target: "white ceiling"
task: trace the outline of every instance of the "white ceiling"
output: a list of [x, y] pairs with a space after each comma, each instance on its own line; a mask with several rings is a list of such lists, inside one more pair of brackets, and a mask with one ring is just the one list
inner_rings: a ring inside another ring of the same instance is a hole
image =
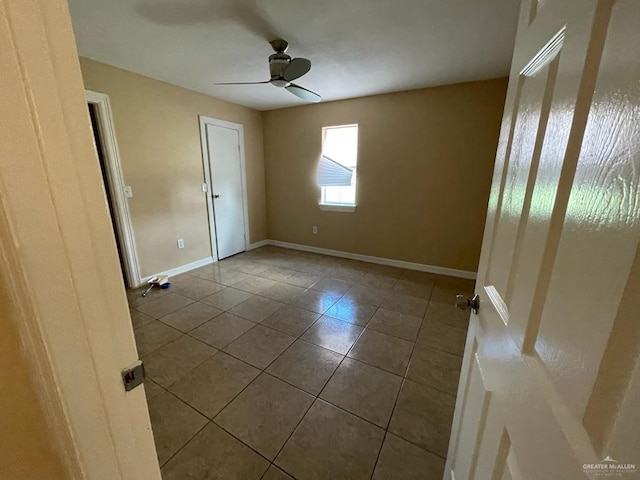
[[268, 56], [273, 52], [267, 41], [279, 37], [290, 42], [288, 55], [309, 58], [313, 64], [311, 71], [295, 82], [322, 95], [325, 101], [491, 78], [508, 75], [516, 28], [520, 0], [69, 0], [75, 33], [80, 55], [190, 89], [261, 110], [305, 104], [286, 91], [267, 84], [246, 86], [213, 86], [215, 82], [251, 81], [268, 80]]

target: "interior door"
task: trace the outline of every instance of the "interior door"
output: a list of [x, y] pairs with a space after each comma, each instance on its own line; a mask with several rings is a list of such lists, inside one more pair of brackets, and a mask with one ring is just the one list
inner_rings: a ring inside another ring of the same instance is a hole
[[640, 279], [640, 3], [636, 0], [523, 0], [512, 69], [494, 175], [476, 289], [480, 310], [471, 317], [445, 473], [446, 479], [563, 479], [594, 478], [597, 472], [615, 470], [623, 478], [638, 478], [640, 471], [640, 324], [638, 318]]
[[244, 199], [240, 150], [240, 139], [238, 130], [210, 124], [206, 125], [211, 177], [215, 230], [218, 259], [222, 259], [241, 252], [245, 250], [245, 224], [243, 203]]

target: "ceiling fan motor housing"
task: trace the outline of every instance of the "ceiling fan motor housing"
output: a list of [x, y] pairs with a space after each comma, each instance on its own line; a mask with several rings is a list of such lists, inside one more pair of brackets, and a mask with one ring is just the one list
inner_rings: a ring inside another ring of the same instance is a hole
[[289, 64], [291, 60], [290, 56], [282, 52], [277, 53], [273, 54], [269, 57], [269, 66], [271, 78], [270, 80], [272, 84], [279, 87], [283, 87], [287, 86], [290, 82], [284, 79], [283, 76], [285, 70]]

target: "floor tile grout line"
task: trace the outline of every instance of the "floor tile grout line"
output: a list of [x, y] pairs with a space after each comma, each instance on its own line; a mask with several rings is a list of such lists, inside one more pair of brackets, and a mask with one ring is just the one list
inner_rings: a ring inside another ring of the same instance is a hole
[[[204, 418], [207, 420], [204, 425], [191, 436], [184, 444], [161, 465], [159, 464], [160, 470], [164, 467], [182, 450], [203, 430], [208, 426], [211, 422], [209, 418], [205, 416]], [[178, 398], [178, 400], [182, 402], [182, 400]], [[173, 395], [170, 391], [168, 393]], [[187, 405], [191, 408], [191, 406]]]
[[275, 462], [280, 454], [287, 444], [299, 426], [319, 397], [314, 397], [308, 408], [307, 408], [294, 427], [291, 431], [287, 438], [283, 443], [281, 447], [279, 448], [272, 461], [272, 464], [276, 465], [277, 467], [283, 469], [280, 466], [275, 464]]
[[381, 454], [385, 444], [388, 433], [388, 429], [385, 429], [381, 444], [379, 449], [377, 453], [376, 459], [372, 469], [371, 474], [369, 478], [372, 480], [375, 474]]
[[[398, 401], [400, 397], [401, 393], [406, 381], [414, 351], [416, 346], [415, 341], [412, 345], [411, 350], [404, 374], [402, 376], [402, 380], [394, 401], [385, 430], [383, 441], [380, 447], [373, 470], [369, 479], [373, 479], [380, 457], [385, 442], [391, 425]], [[422, 327], [423, 319], [420, 326], [418, 330], [418, 335]], [[416, 337], [416, 343], [418, 338]]]

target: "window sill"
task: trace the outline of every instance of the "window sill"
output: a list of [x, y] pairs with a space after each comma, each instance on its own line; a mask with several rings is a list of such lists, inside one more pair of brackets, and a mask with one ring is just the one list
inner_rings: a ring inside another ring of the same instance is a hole
[[349, 213], [353, 213], [356, 209], [356, 205], [351, 205], [329, 204], [318, 204], [319, 208], [324, 211], [344, 212]]

